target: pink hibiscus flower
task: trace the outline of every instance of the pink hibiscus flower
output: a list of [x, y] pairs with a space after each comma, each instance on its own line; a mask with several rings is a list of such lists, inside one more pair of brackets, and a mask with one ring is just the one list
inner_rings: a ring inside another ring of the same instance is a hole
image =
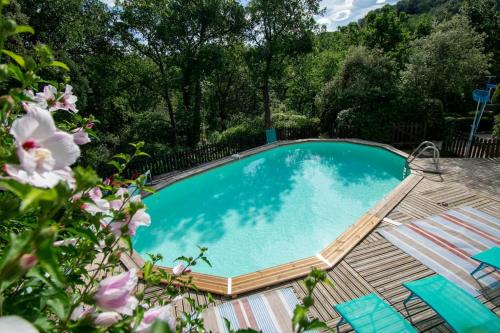
[[127, 234], [130, 236], [134, 236], [137, 230], [141, 226], [149, 226], [151, 223], [151, 219], [149, 214], [147, 214], [145, 209], [138, 209], [132, 217], [128, 217], [122, 221], [115, 221], [109, 224], [110, 229], [116, 236], [120, 236], [122, 232], [122, 229], [126, 224], [127, 228]]
[[82, 128], [78, 128], [74, 130], [73, 129], [72, 134], [73, 138], [75, 143], [78, 145], [83, 145], [88, 143], [91, 142], [91, 141], [87, 132]]
[[106, 278], [100, 282], [99, 286], [94, 296], [97, 306], [104, 310], [113, 311], [127, 315], [132, 315], [133, 311], [138, 306], [138, 301], [132, 294], [138, 282], [137, 274], [136, 270], [133, 269], [118, 275]]
[[161, 307], [157, 307], [150, 309], [144, 313], [143, 319], [135, 331], [135, 333], [150, 333], [153, 323], [158, 320], [166, 322], [169, 326], [171, 331], [175, 331], [176, 324], [176, 320], [173, 314], [173, 310], [171, 305]]
[[70, 85], [66, 85], [65, 91], [58, 100], [56, 104], [57, 108], [63, 110], [70, 111], [75, 113], [79, 112], [78, 111], [76, 107], [77, 97], [73, 94], [72, 89], [74, 88]]
[[85, 203], [80, 207], [89, 213], [89, 214], [94, 215], [101, 213], [105, 214], [109, 213], [110, 204], [107, 200], [103, 199], [103, 194], [99, 187], [92, 188], [89, 193], [89, 196], [93, 203]]
[[57, 130], [53, 118], [47, 110], [31, 105], [26, 115], [15, 120], [12, 125], [10, 132], [15, 138], [17, 150], [17, 154], [20, 164], [18, 165], [12, 165], [8, 164], [4, 166], [4, 170], [11, 178], [23, 183], [28, 183], [37, 187], [51, 188], [61, 181], [66, 181], [71, 187], [72, 183], [71, 169], [68, 167], [73, 164], [80, 155], [80, 150], [70, 134]]

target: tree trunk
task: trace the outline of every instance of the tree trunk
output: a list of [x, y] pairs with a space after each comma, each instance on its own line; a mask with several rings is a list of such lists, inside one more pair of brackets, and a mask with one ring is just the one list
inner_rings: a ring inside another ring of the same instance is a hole
[[178, 142], [177, 137], [177, 125], [173, 108], [168, 89], [165, 89], [164, 93], [164, 97], [166, 101], [170, 120], [173, 133], [174, 146], [175, 144], [176, 146]]
[[219, 107], [220, 126], [220, 128], [222, 131], [226, 130], [226, 119], [225, 104], [222, 97], [219, 97], [218, 105]]
[[[168, 85], [165, 84], [163, 91], [164, 98], [167, 104], [167, 109], [169, 116], [173, 133], [174, 146], [175, 144], [176, 146], [178, 142], [177, 133], [177, 125], [175, 116], [169, 92]], [[163, 80], [167, 79], [166, 71], [165, 70], [164, 65], [160, 60], [157, 64], [159, 68]]]
[[227, 117], [226, 111], [227, 91], [230, 89], [228, 88], [225, 93], [220, 91], [217, 94], [218, 106], [219, 110], [220, 124], [220, 129], [223, 131], [227, 129], [226, 123]]
[[270, 77], [269, 79], [269, 73], [266, 68], [266, 70], [264, 74], [263, 91], [263, 95], [264, 117], [264, 123], [266, 128], [271, 128], [272, 125], [271, 122], [270, 99], [269, 84]]
[[199, 78], [197, 78], [194, 89], [195, 99], [193, 110], [192, 126], [191, 130], [190, 145], [194, 147], [199, 143], [200, 139], [201, 117], [201, 100], [202, 96], [201, 87], [201, 83]]
[[264, 73], [264, 84], [262, 88], [262, 93], [264, 101], [264, 124], [267, 128], [271, 128], [272, 124], [271, 123], [271, 103], [269, 95], [269, 82], [270, 78], [269, 76], [269, 72], [271, 68], [271, 59], [267, 58], [269, 59], [266, 59], [266, 67]]

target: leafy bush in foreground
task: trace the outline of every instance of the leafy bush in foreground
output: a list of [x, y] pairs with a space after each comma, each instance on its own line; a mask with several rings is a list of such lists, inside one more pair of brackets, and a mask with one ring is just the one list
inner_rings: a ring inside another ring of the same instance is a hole
[[495, 138], [500, 139], [500, 115], [496, 115], [494, 119], [493, 136]]
[[[90, 142], [96, 120], [92, 117], [83, 117], [78, 114], [77, 99], [70, 85], [42, 79], [40, 73], [47, 69], [67, 71], [69, 67], [55, 60], [50, 49], [42, 45], [35, 47], [36, 57], [21, 56], [3, 48], [8, 37], [23, 33], [35, 33], [29, 26], [20, 26], [0, 14], [0, 165], [2, 169], [0, 176], [0, 331], [5, 332], [145, 332], [203, 332], [202, 308], [187, 298], [195, 310], [175, 317], [171, 303], [183, 297], [187, 288], [196, 288], [188, 274], [191, 268], [201, 260], [209, 263], [205, 255], [206, 249], [201, 247], [198, 257], [179, 257], [172, 272], [156, 269], [155, 264], [162, 259], [160, 255], [151, 255], [139, 274], [135, 269], [123, 271], [120, 257], [133, 250], [131, 240], [138, 228], [150, 226], [151, 221], [139, 193], [151, 190], [144, 186], [144, 175], [132, 181], [122, 176], [122, 172], [131, 161], [146, 154], [142, 152], [144, 143], [131, 144], [132, 154], [121, 153], [112, 157], [109, 163], [116, 170], [112, 178], [102, 180], [93, 169], [75, 166], [81, 155], [81, 146]], [[310, 321], [307, 317], [307, 310], [313, 303], [311, 295], [316, 284], [327, 279], [325, 273], [314, 270], [306, 281], [309, 297], [295, 310], [293, 322], [297, 332], [326, 326], [317, 320]], [[146, 298], [142, 290], [156, 285], [162, 285], [152, 298]], [[9, 1], [0, 0], [0, 12]]]

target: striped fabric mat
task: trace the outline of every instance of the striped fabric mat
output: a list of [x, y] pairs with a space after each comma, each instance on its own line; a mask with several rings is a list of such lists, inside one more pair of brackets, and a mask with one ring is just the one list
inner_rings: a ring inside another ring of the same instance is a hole
[[470, 207], [465, 207], [452, 210], [427, 218], [415, 221], [396, 227], [386, 228], [378, 232], [392, 243], [430, 268], [463, 288], [473, 296], [477, 296], [480, 288], [479, 281], [483, 287], [488, 286], [498, 285], [500, 281], [500, 274], [489, 268], [475, 274], [476, 280], [469, 275], [480, 263], [469, 257], [492, 247], [500, 245], [500, 219]]
[[224, 318], [228, 319], [231, 323], [231, 328], [235, 330], [249, 328], [266, 333], [292, 332], [292, 328], [291, 321], [294, 308], [298, 304], [298, 300], [291, 288], [283, 288], [285, 289], [276, 290], [250, 296], [213, 307], [207, 309], [203, 314], [205, 329], [212, 332], [229, 332], [226, 328]]

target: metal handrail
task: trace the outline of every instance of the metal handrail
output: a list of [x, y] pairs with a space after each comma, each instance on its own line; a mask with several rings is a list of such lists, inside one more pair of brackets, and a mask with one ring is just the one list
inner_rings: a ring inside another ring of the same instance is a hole
[[433, 153], [433, 163], [435, 166], [437, 172], [439, 172], [439, 164], [440, 154], [439, 150], [433, 142], [429, 141], [424, 141], [409, 155], [406, 161], [407, 166], [409, 167], [412, 162], [419, 157], [424, 153], [428, 151], [432, 151]]

